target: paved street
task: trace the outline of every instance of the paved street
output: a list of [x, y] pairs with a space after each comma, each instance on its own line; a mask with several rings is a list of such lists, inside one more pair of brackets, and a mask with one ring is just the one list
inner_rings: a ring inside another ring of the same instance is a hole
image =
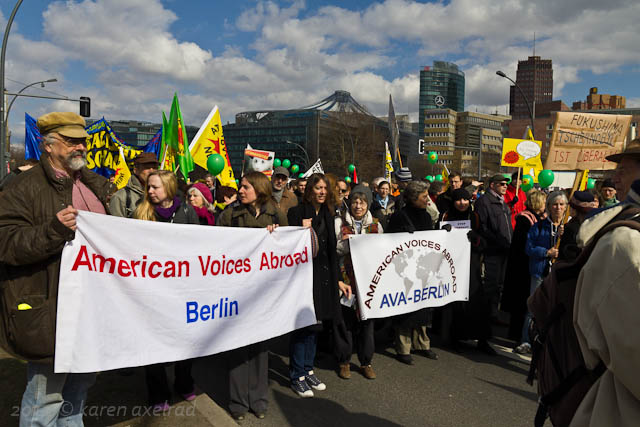
[[[472, 342], [461, 355], [440, 346], [436, 335], [434, 349], [440, 358], [437, 362], [414, 355], [415, 366], [402, 365], [393, 358], [394, 353], [391, 348], [379, 348], [374, 357], [373, 365], [378, 375], [376, 380], [367, 380], [356, 371], [356, 364], [351, 364], [354, 371], [350, 380], [342, 380], [335, 375], [333, 358], [325, 354], [320, 355], [316, 372], [327, 385], [327, 391], [317, 393], [314, 399], [300, 399], [290, 390], [287, 377], [286, 340], [281, 338], [271, 341], [270, 368], [270, 405], [266, 420], [259, 420], [250, 414], [240, 424], [244, 426], [451, 426], [531, 426], [536, 407], [535, 389], [527, 385], [524, 380], [529, 365], [526, 359], [506, 351], [495, 357], [486, 356], [472, 347]], [[100, 374], [97, 383], [91, 390], [88, 403], [90, 408], [102, 408], [108, 405], [128, 408], [127, 413], [116, 416], [95, 412], [86, 417], [85, 422], [89, 426], [109, 425], [120, 422], [127, 423], [137, 415], [132, 408], [144, 405], [146, 400], [143, 371], [135, 368], [132, 375], [125, 376], [114, 372]], [[25, 364], [6, 357], [0, 360], [0, 380], [3, 392], [0, 409], [0, 426], [17, 426], [17, 417], [11, 415], [19, 404], [25, 381]], [[215, 355], [195, 361], [194, 376], [201, 390], [206, 393], [221, 407], [226, 408], [227, 402], [225, 363], [224, 355]], [[205, 420], [187, 412], [178, 424], [187, 426], [213, 425]], [[167, 420], [163, 423], [159, 422], [132, 424], [171, 425], [174, 421]], [[493, 342], [510, 345], [507, 341], [497, 339]]]

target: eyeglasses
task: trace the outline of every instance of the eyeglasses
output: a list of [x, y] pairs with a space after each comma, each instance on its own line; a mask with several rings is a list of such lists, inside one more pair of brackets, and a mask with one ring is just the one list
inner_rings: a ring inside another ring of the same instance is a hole
[[78, 145], [82, 145], [86, 147], [87, 143], [86, 139], [84, 138], [66, 138], [62, 136], [58, 136], [57, 139], [62, 142], [68, 147], [74, 147]]
[[496, 185], [502, 186], [506, 186], [509, 184], [505, 182], [500, 182], [495, 184], [498, 184]]

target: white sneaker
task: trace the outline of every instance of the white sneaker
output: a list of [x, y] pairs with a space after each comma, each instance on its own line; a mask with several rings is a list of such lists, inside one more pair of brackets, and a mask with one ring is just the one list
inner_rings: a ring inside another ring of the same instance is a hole
[[525, 354], [531, 354], [532, 350], [531, 349], [531, 345], [528, 343], [523, 343], [519, 345], [512, 351], [515, 353], [524, 355]]
[[307, 383], [314, 389], [319, 391], [323, 391], [326, 390], [326, 385], [321, 381], [315, 375], [313, 371], [309, 371], [306, 377], [305, 378]]
[[310, 398], [314, 396], [313, 392], [305, 380], [305, 377], [301, 377], [297, 380], [292, 380], [291, 384], [291, 388], [301, 397], [306, 398]]

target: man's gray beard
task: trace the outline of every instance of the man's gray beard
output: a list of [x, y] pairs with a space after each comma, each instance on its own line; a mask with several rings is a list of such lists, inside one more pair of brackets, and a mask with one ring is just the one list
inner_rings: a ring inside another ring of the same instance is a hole
[[66, 164], [68, 168], [74, 171], [77, 171], [81, 169], [86, 166], [87, 162], [86, 161], [86, 154], [85, 152], [81, 152], [83, 157], [79, 158], [75, 157], [75, 155], [79, 153], [76, 151], [71, 154], [66, 161]]

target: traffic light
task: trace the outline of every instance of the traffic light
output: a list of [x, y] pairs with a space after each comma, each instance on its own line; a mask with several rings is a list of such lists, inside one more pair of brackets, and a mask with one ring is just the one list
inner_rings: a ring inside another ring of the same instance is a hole
[[420, 154], [424, 154], [425, 152], [425, 143], [424, 139], [419, 139], [418, 142], [418, 153]]
[[80, 97], [80, 112], [80, 116], [85, 117], [90, 117], [90, 113], [91, 101], [89, 97]]

